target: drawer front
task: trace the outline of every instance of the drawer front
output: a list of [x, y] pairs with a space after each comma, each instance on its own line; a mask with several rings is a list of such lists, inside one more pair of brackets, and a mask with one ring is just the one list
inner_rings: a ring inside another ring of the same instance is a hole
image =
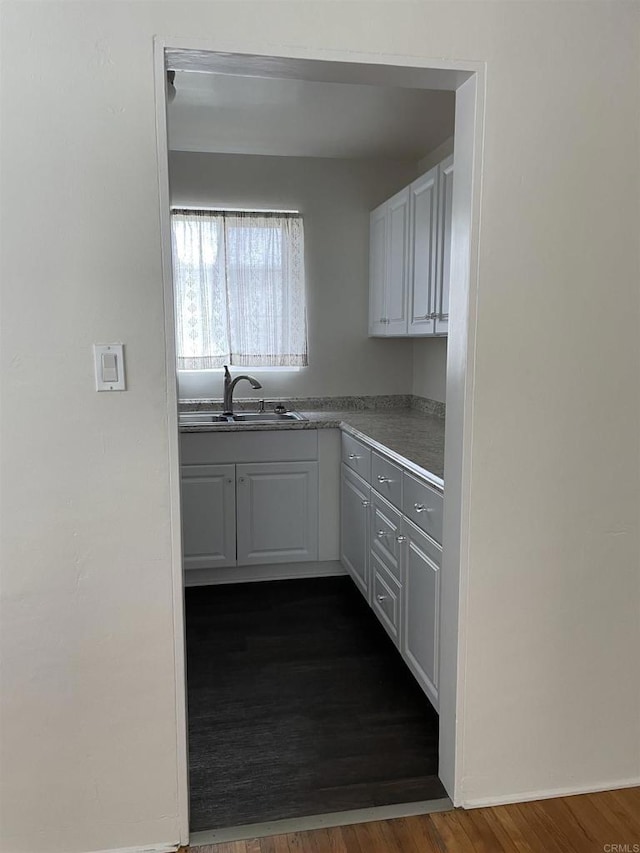
[[386, 567], [399, 583], [401, 582], [400, 566], [401, 544], [398, 540], [401, 534], [402, 515], [387, 502], [373, 491], [371, 495], [370, 534], [371, 550]]
[[343, 432], [342, 435], [342, 461], [349, 467], [356, 472], [368, 483], [370, 483], [371, 469], [371, 450], [364, 444], [348, 434]]
[[405, 472], [403, 478], [403, 512], [406, 517], [423, 530], [437, 542], [441, 545], [442, 541], [443, 495]]
[[393, 640], [398, 644], [400, 640], [400, 609], [401, 589], [394, 577], [390, 574], [376, 556], [372, 554], [373, 585], [372, 606], [379, 619]]
[[402, 469], [385, 458], [372, 451], [371, 470], [371, 484], [374, 489], [396, 507], [402, 508]]

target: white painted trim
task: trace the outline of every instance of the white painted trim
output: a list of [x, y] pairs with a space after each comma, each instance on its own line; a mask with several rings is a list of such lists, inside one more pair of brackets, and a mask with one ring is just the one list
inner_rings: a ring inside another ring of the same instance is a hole
[[[210, 62], [208, 68], [204, 69], [202, 61], [198, 61], [198, 71], [215, 71], [219, 73], [239, 73], [238, 67], [230, 69], [226, 62], [227, 57], [246, 60], [246, 65], [254, 61], [252, 69], [243, 68], [242, 72], [252, 76], [280, 77], [294, 76], [294, 79], [317, 80], [324, 82], [365, 83], [369, 85], [388, 85], [410, 88], [423, 88], [453, 91], [485, 64], [476, 60], [445, 59], [413, 54], [392, 54], [352, 51], [318, 47], [311, 49], [289, 44], [242, 39], [241, 43], [220, 42], [210, 38], [201, 41], [191, 38], [156, 38], [167, 51], [187, 51], [220, 54], [222, 62]], [[324, 73], [320, 79], [315, 72], [312, 76], [297, 69], [294, 75], [288, 75], [285, 69], [278, 65], [278, 60], [307, 60], [329, 63], [340, 63], [343, 67], [338, 69], [338, 75]], [[342, 73], [346, 66], [370, 66], [362, 77], [362, 69], [355, 68], [355, 74], [350, 74], [346, 80]], [[451, 72], [458, 74], [457, 82], [453, 85], [450, 75], [446, 81], [440, 73], [430, 75], [429, 72]], [[396, 68], [409, 70], [400, 82], [393, 74]], [[378, 76], [375, 72], [381, 70], [388, 66], [386, 75]], [[189, 70], [196, 70], [192, 62]], [[264, 60], [261, 65], [254, 60]], [[187, 70], [183, 62], [181, 70]], [[415, 76], [410, 71], [418, 71]]]
[[633, 778], [583, 786], [569, 787], [522, 792], [517, 792], [513, 794], [495, 797], [463, 799], [462, 808], [471, 809], [488, 807], [540, 800], [617, 790], [631, 788], [640, 787], [640, 776]]
[[[262, 208], [250, 207], [252, 208], [237, 208], [228, 206], [220, 207], [201, 205], [182, 205], [171, 205], [171, 212], [180, 211], [199, 211], [229, 213], [248, 213], [252, 214], [261, 213], [269, 213], [301, 215], [299, 210], [284, 209]], [[214, 372], [212, 371], [222, 372], [224, 368], [205, 369], [204, 372]], [[270, 367], [262, 369], [279, 369]]]
[[339, 576], [348, 574], [338, 560], [325, 561], [296, 562], [288, 564], [272, 564], [224, 567], [207, 569], [189, 569], [184, 572], [184, 586], [188, 587], [281, 580], [304, 578]]
[[[452, 248], [464, 259], [458, 269], [461, 279], [458, 285], [463, 294], [450, 321], [447, 372], [448, 411], [446, 441], [447, 493], [445, 497], [445, 519], [443, 576], [447, 576], [448, 594], [443, 600], [442, 624], [449, 626], [441, 642], [440, 679], [441, 720], [447, 719], [440, 733], [440, 776], [454, 803], [459, 804], [461, 799], [464, 695], [466, 659], [465, 636], [469, 562], [469, 496], [471, 480], [472, 412], [475, 363], [475, 339], [481, 174], [484, 118], [485, 62], [437, 59], [419, 56], [312, 49], [269, 43], [249, 43], [245, 38], [236, 43], [155, 37], [157, 121], [167, 348], [167, 372], [173, 377], [174, 331], [170, 323], [174, 309], [167, 296], [171, 294], [168, 170], [163, 58], [165, 49], [197, 50], [250, 57], [313, 60], [341, 63], [345, 66], [360, 63], [392, 76], [394, 68], [417, 69], [416, 77], [432, 71], [464, 72], [471, 75], [461, 85], [459, 75], [456, 102], [456, 138], [455, 143], [456, 175], [468, 173], [471, 210], [467, 217], [471, 232], [462, 240], [460, 230], [452, 235]], [[182, 573], [176, 558], [176, 545], [181, 539], [176, 527], [173, 548], [174, 609], [176, 624], [176, 685], [184, 676], [184, 660], [178, 662], [179, 650], [184, 651]], [[186, 722], [183, 697], [178, 702], [177, 723], [180, 752], [178, 775], [181, 827], [186, 817], [188, 795], [186, 769]], [[174, 451], [177, 440], [177, 418], [176, 425], [169, 423], [171, 471], [176, 478]], [[179, 515], [179, 492], [177, 484], [172, 483], [172, 521]], [[175, 383], [171, 378], [168, 387], [168, 416], [172, 417], [175, 401]], [[459, 140], [459, 120], [464, 117], [467, 130], [464, 140]], [[454, 179], [454, 217], [457, 197], [460, 201], [464, 194], [456, 191]], [[443, 83], [439, 88], [454, 88]]]
[[96, 851], [92, 851], [92, 853], [177, 853], [179, 848], [178, 845], [165, 843], [161, 843], [157, 845], [151, 845], [122, 848], [113, 848], [105, 850]]
[[449, 333], [447, 351], [447, 416], [445, 426], [445, 466], [446, 486], [444, 499], [441, 607], [439, 708], [440, 714], [439, 751], [439, 775], [455, 806], [462, 805], [467, 647], [468, 579], [470, 568], [469, 541], [470, 521], [469, 500], [472, 472], [473, 400], [474, 396], [480, 226], [480, 212], [486, 75], [484, 64], [479, 63], [475, 73], [456, 92], [454, 151], [455, 173], [453, 191], [452, 260], [451, 272], [456, 284], [450, 295]]
[[453, 810], [453, 805], [449, 797], [440, 799], [391, 805], [315, 815], [301, 818], [294, 818], [193, 833], [191, 837], [190, 853], [197, 853], [198, 845], [218, 844], [276, 835], [310, 831], [319, 829], [386, 820]]
[[176, 779], [178, 806], [179, 841], [183, 846], [189, 842], [189, 807], [186, 697], [184, 597], [183, 586], [180, 480], [180, 461], [178, 415], [178, 393], [176, 368], [174, 304], [171, 247], [170, 203], [166, 109], [166, 79], [163, 42], [156, 39], [154, 45], [154, 69], [159, 206], [159, 219], [161, 242], [164, 318], [166, 385], [166, 417], [168, 441], [169, 487], [171, 538], [171, 565], [173, 600], [172, 612], [174, 631], [174, 663], [176, 702], [176, 748], [177, 752]]

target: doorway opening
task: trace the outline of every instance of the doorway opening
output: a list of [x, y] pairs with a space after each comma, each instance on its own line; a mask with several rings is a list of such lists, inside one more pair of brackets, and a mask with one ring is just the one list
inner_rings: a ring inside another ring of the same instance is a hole
[[[465, 543], [465, 453], [470, 436], [466, 394], [472, 371], [474, 290], [471, 272], [481, 134], [479, 68], [413, 65], [297, 56], [277, 57], [195, 50], [157, 40], [158, 129], [168, 368], [177, 377], [169, 400], [172, 434], [177, 685], [185, 690], [185, 654], [182, 626], [186, 616], [186, 696], [178, 710], [178, 739], [184, 738], [184, 766], [179, 771], [186, 835], [248, 824], [390, 806], [427, 808], [427, 801], [456, 802], [461, 739], [455, 723], [463, 694]], [[221, 368], [246, 345], [250, 353], [260, 345], [262, 327], [273, 320], [254, 270], [269, 266], [269, 299], [279, 298], [278, 318], [291, 309], [285, 229], [276, 233], [276, 261], [263, 247], [290, 215], [303, 219], [308, 360], [292, 363], [238, 359], [252, 384], [233, 402]], [[176, 295], [176, 210], [197, 238], [198, 271], [187, 257], [181, 298]], [[224, 306], [205, 301], [212, 275], [226, 300]], [[252, 247], [238, 274], [239, 232]], [[203, 313], [229, 335], [201, 331]], [[180, 324], [198, 329], [188, 346], [180, 339]], [[283, 427], [292, 409], [304, 419]], [[233, 306], [245, 286], [244, 312]], [[417, 450], [402, 450], [411, 435]], [[427, 290], [411, 284], [429, 277]]]

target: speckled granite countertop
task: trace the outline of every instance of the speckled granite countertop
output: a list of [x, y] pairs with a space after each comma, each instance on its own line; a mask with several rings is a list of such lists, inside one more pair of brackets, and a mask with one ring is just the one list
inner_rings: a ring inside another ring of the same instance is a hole
[[306, 420], [264, 424], [238, 423], [181, 424], [180, 432], [223, 432], [339, 428], [370, 444], [375, 449], [379, 449], [411, 471], [423, 477], [439, 488], [443, 488], [445, 419], [409, 408], [394, 410], [320, 411], [316, 412], [300, 411]]
[[415, 473], [425, 477], [441, 488], [443, 488], [445, 419], [439, 417], [423, 414], [411, 409], [406, 409], [395, 412], [355, 412], [343, 413], [340, 425], [344, 430], [364, 440], [380, 449]]

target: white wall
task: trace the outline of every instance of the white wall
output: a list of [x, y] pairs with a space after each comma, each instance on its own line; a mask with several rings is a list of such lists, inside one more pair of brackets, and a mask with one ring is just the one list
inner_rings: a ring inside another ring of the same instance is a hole
[[431, 151], [419, 160], [418, 165], [418, 170], [419, 174], [423, 174], [436, 165], [445, 158], [452, 155], [454, 150], [454, 137], [452, 134], [436, 148]]
[[411, 393], [422, 397], [441, 402], [446, 402], [447, 337], [432, 338], [416, 339], [413, 343], [413, 380]]
[[[624, 3], [302, 3], [241, 3], [3, 3], [2, 56], [2, 665], [0, 799], [3, 853], [72, 853], [178, 838], [165, 375], [152, 68], [152, 35], [214, 40], [221, 50], [286, 51], [286, 44], [332, 50], [487, 60], [487, 83], [471, 479], [466, 684], [460, 718], [462, 784], [466, 801], [526, 796], [527, 792], [609, 785], [640, 776], [639, 590], [639, 248], [639, 7]], [[127, 344], [129, 391], [121, 394], [94, 393], [90, 342], [120, 340]]]
[[[177, 206], [219, 206], [300, 210], [304, 216], [308, 322], [309, 366], [299, 371], [260, 373], [263, 390], [238, 389], [242, 396], [320, 396], [412, 393], [412, 341], [372, 339], [368, 337], [368, 281], [369, 211], [411, 181], [417, 174], [416, 162], [402, 161], [231, 155], [204, 153], [170, 152], [171, 202]], [[180, 373], [181, 396], [222, 396], [222, 373], [197, 372], [198, 376]]]

